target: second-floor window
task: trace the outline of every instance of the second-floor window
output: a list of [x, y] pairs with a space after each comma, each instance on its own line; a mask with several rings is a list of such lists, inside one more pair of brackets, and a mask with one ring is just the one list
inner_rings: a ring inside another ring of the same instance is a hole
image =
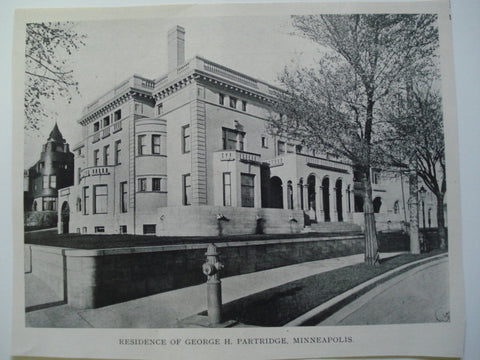
[[232, 108], [236, 108], [237, 106], [237, 99], [234, 97], [230, 96], [230, 107]]
[[143, 192], [145, 192], [147, 189], [147, 183], [146, 178], [139, 178], [138, 181], [138, 191]]
[[117, 121], [121, 119], [121, 109], [120, 109], [114, 112], [114, 121]]
[[99, 131], [100, 127], [100, 123], [98, 122], [97, 122], [93, 124], [94, 132], [95, 132]]
[[104, 118], [103, 121], [103, 127], [109, 126], [110, 124], [110, 116], [108, 116]]
[[221, 93], [219, 93], [219, 103], [220, 105], [224, 105], [225, 99], [225, 95]]
[[56, 189], [56, 175], [50, 175], [50, 188], [55, 189]]
[[152, 154], [161, 154], [161, 135], [154, 134], [153, 136], [152, 134], [152, 141], [151, 139], [152, 145]]
[[99, 166], [99, 150], [97, 149], [98, 150], [94, 150], [94, 166]]
[[191, 147], [190, 144], [190, 126], [188, 125], [186, 125], [182, 127], [182, 153], [186, 153], [190, 152]]
[[285, 142], [281, 141], [278, 141], [277, 144], [277, 155], [281, 155], [285, 154]]
[[49, 187], [49, 177], [48, 175], [44, 175], [43, 178], [43, 189], [48, 189]]
[[121, 163], [121, 156], [121, 140], [117, 140], [115, 143], [115, 150], [114, 148], [115, 154], [115, 165], [120, 165]]
[[247, 101], [243, 100], [242, 101], [242, 111], [247, 111]]
[[161, 186], [161, 178], [152, 178], [152, 191], [158, 192], [162, 191]]
[[104, 166], [108, 166], [109, 164], [109, 145], [105, 145], [103, 149], [103, 162]]
[[164, 110], [163, 108], [163, 104], [161, 103], [160, 102], [157, 106], [157, 115], [162, 115]]
[[138, 155], [142, 155], [146, 154], [146, 147], [147, 149], [146, 140], [146, 135], [139, 135], [138, 138]]
[[244, 149], [244, 133], [237, 130], [227, 129], [228, 128], [223, 128], [222, 130], [222, 134], [223, 150], [238, 150], [243, 151]]
[[95, 185], [93, 188], [93, 198], [94, 196], [93, 202], [94, 208], [93, 210], [94, 214], [106, 214], [107, 212], [108, 190], [107, 185]]

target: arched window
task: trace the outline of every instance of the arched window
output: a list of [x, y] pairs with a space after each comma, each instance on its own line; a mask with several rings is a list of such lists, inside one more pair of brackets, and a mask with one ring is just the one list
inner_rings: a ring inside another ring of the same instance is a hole
[[399, 201], [397, 201], [399, 200], [395, 201], [393, 208], [394, 214], [398, 214], [399, 212]]
[[80, 197], [77, 197], [76, 204], [77, 211], [80, 212], [82, 211], [82, 201]]
[[376, 197], [373, 201], [374, 214], [375, 213], [379, 213], [380, 211], [380, 207], [381, 209], [382, 202], [380, 197]]

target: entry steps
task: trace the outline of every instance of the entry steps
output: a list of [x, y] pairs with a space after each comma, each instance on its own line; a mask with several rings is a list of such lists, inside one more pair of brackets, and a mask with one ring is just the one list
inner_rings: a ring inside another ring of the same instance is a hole
[[359, 225], [347, 222], [321, 222], [319, 223], [313, 223], [310, 225], [305, 227], [301, 232], [308, 233], [323, 233], [321, 234], [330, 233], [362, 233], [362, 229]]

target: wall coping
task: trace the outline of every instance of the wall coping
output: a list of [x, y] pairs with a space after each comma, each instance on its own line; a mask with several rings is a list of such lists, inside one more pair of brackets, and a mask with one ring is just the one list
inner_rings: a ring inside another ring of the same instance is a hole
[[[121, 255], [145, 253], [193, 250], [206, 249], [210, 243], [196, 243], [192, 244], [165, 245], [151, 246], [144, 246], [124, 248], [98, 249], [83, 249], [61, 248], [48, 246], [29, 244], [24, 244], [33, 248], [40, 248], [48, 252], [56, 253], [71, 257], [92, 257], [116, 255]], [[362, 235], [351, 235], [345, 236], [323, 237], [325, 236], [288, 239], [275, 239], [261, 240], [243, 241], [221, 242], [214, 242], [218, 248], [224, 248], [246, 246], [273, 245], [276, 244], [296, 243], [320, 241], [351, 240], [359, 239], [365, 237]]]

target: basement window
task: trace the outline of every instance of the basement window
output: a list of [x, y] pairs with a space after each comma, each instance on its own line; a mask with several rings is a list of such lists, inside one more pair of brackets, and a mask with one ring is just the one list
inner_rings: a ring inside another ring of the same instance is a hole
[[105, 230], [104, 226], [96, 226], [94, 229], [95, 233], [104, 233], [105, 231]]
[[156, 225], [154, 224], [144, 224], [143, 227], [143, 234], [148, 235], [146, 234], [151, 234], [155, 235], [156, 233]]

